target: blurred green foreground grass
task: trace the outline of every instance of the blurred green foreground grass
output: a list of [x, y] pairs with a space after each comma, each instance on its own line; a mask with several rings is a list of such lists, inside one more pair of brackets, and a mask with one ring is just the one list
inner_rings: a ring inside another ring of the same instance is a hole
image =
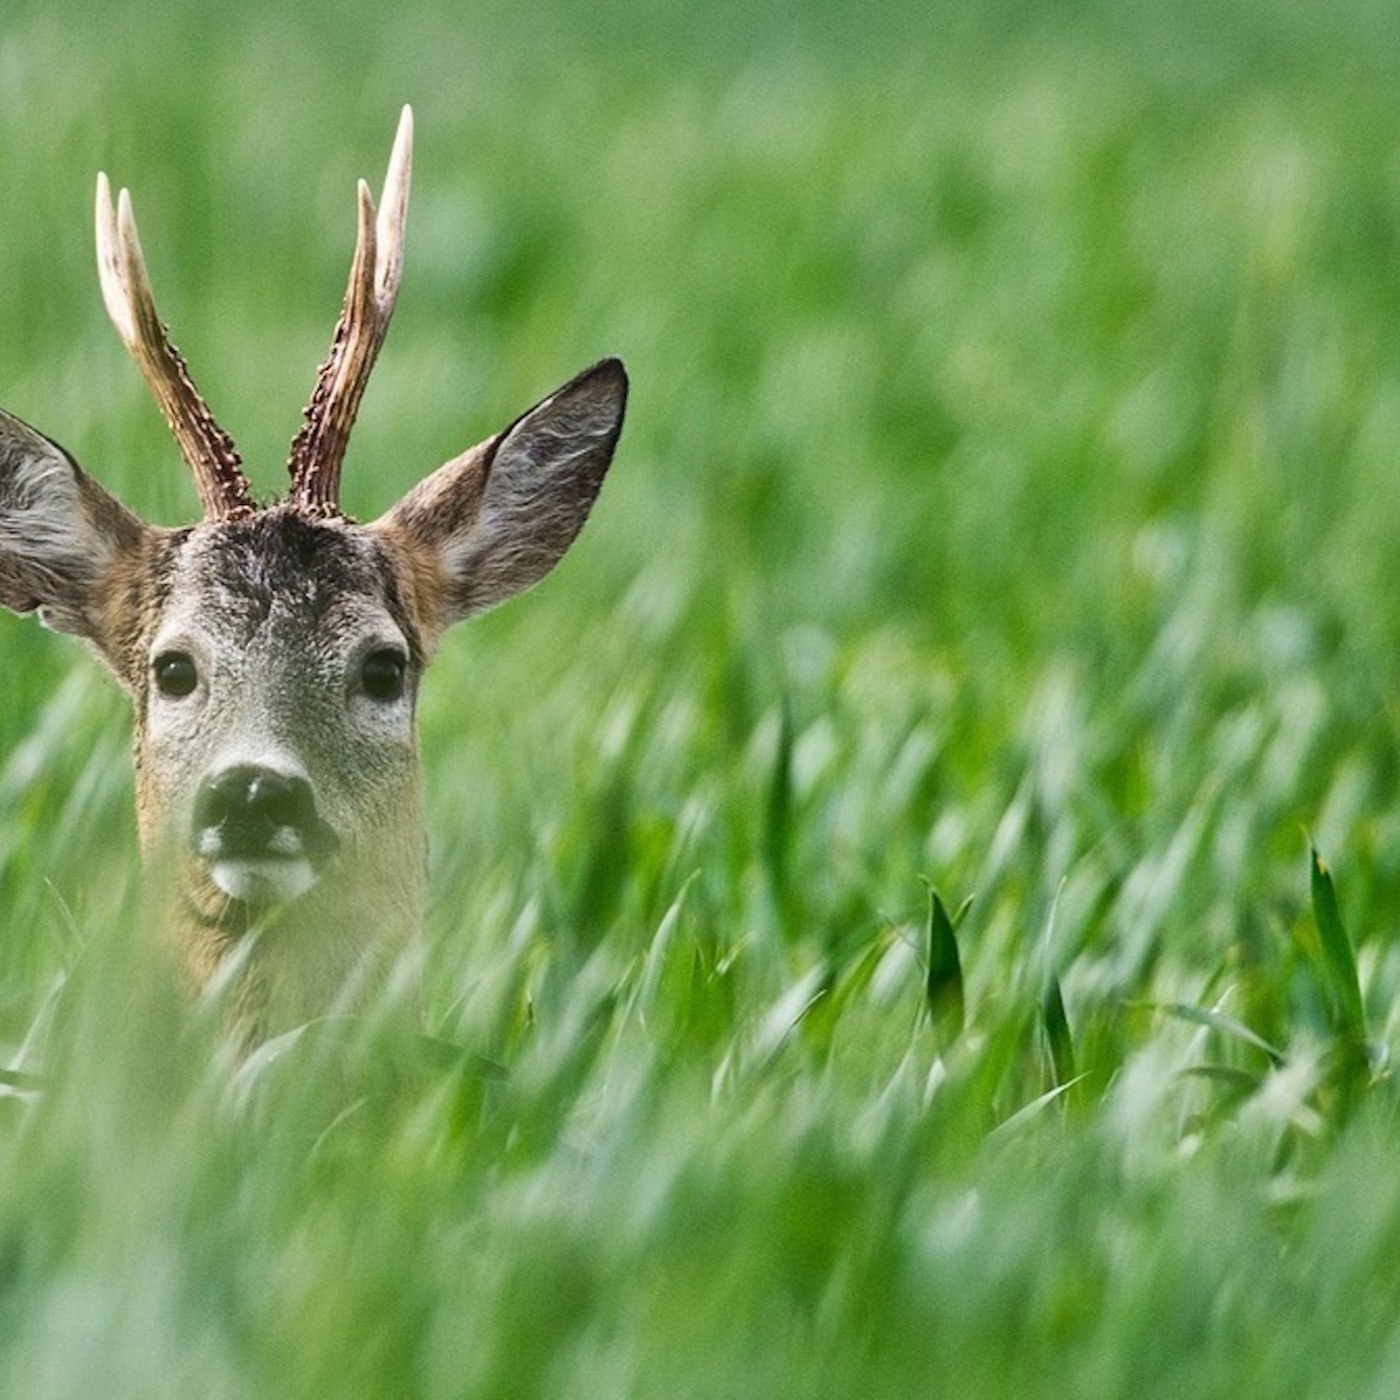
[[1393, 1395], [1400, 1383], [1400, 1125], [1390, 1060], [1400, 1033], [1400, 802], [1394, 736], [1400, 657], [1400, 24], [1383, 4], [844, 6], [380, 7], [70, 7], [19, 0], [0, 26], [0, 403], [54, 435], [138, 510], [171, 523], [194, 513], [193, 492], [102, 312], [91, 265], [90, 182], [98, 167], [132, 187], [159, 298], [202, 386], [269, 494], [335, 316], [352, 239], [353, 178], [380, 174], [400, 102], [415, 103], [419, 132], [406, 287], [347, 462], [347, 506], [363, 517], [602, 353], [622, 354], [633, 374], [632, 411], [612, 479], [573, 554], [536, 593], [446, 640], [421, 703], [435, 861], [422, 1042], [404, 1046], [379, 1020], [319, 1028], [244, 1067], [161, 999], [133, 927], [134, 847], [123, 701], [93, 664], [28, 620], [0, 619], [0, 1205], [0, 1392], [9, 1395]]

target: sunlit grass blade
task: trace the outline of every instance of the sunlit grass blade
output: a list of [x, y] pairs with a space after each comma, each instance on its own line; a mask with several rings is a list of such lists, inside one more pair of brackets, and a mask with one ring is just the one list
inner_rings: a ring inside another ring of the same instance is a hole
[[18, 1091], [34, 1091], [44, 1088], [46, 1080], [43, 1076], [16, 1070], [0, 1069], [0, 1087]]
[[687, 894], [698, 877], [693, 873], [685, 882], [661, 919], [646, 951], [627, 1010], [639, 1017], [641, 1024], [655, 1034], [662, 1034], [665, 1026], [678, 1031], [689, 1018], [697, 978], [695, 949], [684, 944], [679, 931]]
[[1130, 1004], [1152, 1009], [1174, 1018], [1209, 1028], [1250, 1045], [1259, 1050], [1276, 1066], [1284, 1062], [1284, 1052], [1260, 1036], [1238, 1019], [1220, 1011], [1179, 1002], [1169, 1003], [1135, 1002]]
[[767, 1009], [757, 1026], [750, 1052], [751, 1063], [761, 1067], [771, 1061], [791, 1038], [805, 1018], [827, 995], [823, 969], [814, 968], [787, 987]]
[[994, 1127], [988, 1136], [991, 1141], [1010, 1136], [1042, 1115], [1049, 1106], [1061, 1100], [1082, 1081], [1082, 1075], [1058, 1084], [1022, 1106]]

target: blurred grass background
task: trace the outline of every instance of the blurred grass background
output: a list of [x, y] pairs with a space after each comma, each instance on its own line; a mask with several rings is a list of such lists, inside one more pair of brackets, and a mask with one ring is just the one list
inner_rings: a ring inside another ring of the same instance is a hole
[[[91, 183], [99, 167], [132, 189], [158, 297], [203, 389], [269, 495], [336, 315], [352, 242], [354, 178], [380, 179], [399, 104], [413, 102], [419, 129], [405, 288], [347, 461], [346, 505], [363, 517], [603, 353], [627, 359], [634, 393], [615, 472], [572, 555], [535, 594], [448, 638], [421, 700], [435, 864], [425, 990], [438, 1061], [376, 1024], [304, 1040], [238, 1075], [141, 978], [124, 701], [69, 641], [0, 617], [0, 1041], [49, 1087], [0, 1100], [0, 1389], [13, 1395], [420, 1395], [1393, 1394], [1399, 1368], [1400, 1198], [1394, 1085], [1400, 863], [1393, 697], [1400, 692], [1400, 21], [1387, 3], [772, 3], [428, 6], [83, 6], [16, 0], [0, 22], [0, 403], [61, 441], [133, 506], [166, 523], [194, 513], [193, 489], [102, 312], [92, 264]], [[1359, 966], [1364, 1026], [1350, 1019], [1309, 888], [1307, 836], [1330, 861]], [[929, 988], [926, 877], [956, 906], [959, 967]]]

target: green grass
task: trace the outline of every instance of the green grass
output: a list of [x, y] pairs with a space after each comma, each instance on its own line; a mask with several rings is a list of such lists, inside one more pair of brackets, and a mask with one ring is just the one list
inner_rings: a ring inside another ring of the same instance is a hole
[[615, 470], [575, 551], [536, 593], [447, 638], [420, 707], [435, 851], [422, 1040], [404, 1043], [388, 1015], [318, 1028], [239, 1069], [209, 1023], [170, 1004], [140, 937], [124, 701], [90, 661], [28, 620], [0, 617], [0, 1064], [45, 1082], [0, 1074], [0, 1394], [22, 1396], [1378, 1395], [1400, 1387], [1400, 1094], [1400, 783], [1394, 711], [1400, 672], [1400, 26], [1382, 3], [799, 5], [399, 6], [74, 6], [18, 0], [0, 34], [0, 403], [56, 436], [138, 510], [171, 523], [194, 513], [193, 491], [102, 311], [91, 264], [91, 180], [98, 167], [132, 188], [158, 295], [199, 380], [269, 494], [333, 321], [350, 252], [354, 177], [380, 174], [400, 102], [415, 103], [419, 132], [406, 288], [347, 462], [347, 505], [364, 516], [602, 353], [628, 360], [634, 396]]

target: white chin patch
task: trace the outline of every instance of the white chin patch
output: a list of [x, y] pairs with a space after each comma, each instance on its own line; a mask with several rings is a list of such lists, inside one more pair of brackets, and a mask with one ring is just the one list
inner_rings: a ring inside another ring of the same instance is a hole
[[285, 903], [307, 892], [316, 883], [317, 875], [310, 862], [303, 858], [273, 858], [267, 859], [216, 860], [209, 871], [214, 884], [224, 893], [234, 899], [253, 904]]

